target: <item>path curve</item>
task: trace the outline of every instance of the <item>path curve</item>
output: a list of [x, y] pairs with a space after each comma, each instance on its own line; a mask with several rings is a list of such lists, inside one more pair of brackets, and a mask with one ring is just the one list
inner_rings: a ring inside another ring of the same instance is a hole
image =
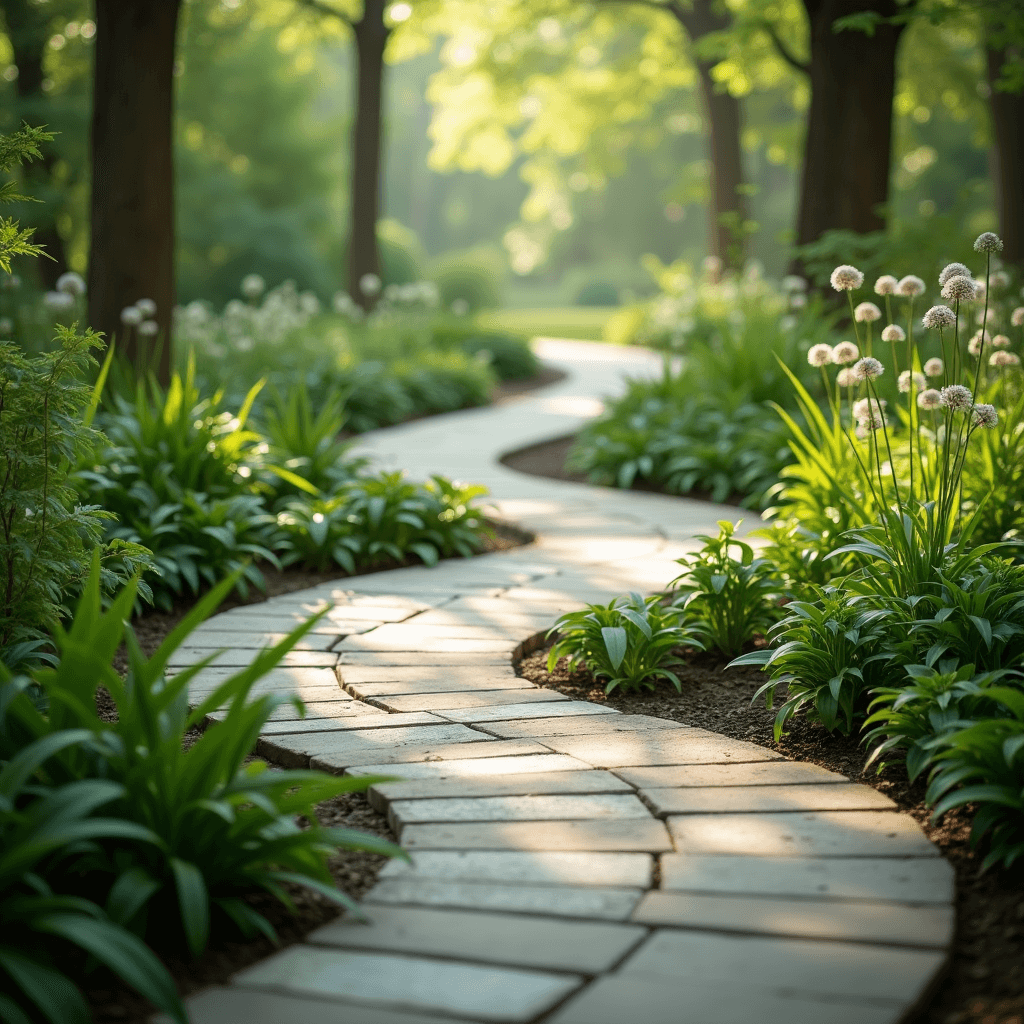
[[660, 590], [677, 574], [674, 560], [719, 518], [735, 518], [737, 510], [649, 494], [610, 491], [520, 475], [497, 463], [503, 453], [573, 431], [631, 376], [659, 373], [661, 363], [650, 352], [542, 339], [538, 354], [570, 374], [562, 383], [500, 407], [452, 414], [367, 434], [359, 447], [383, 464], [423, 477], [436, 471], [489, 485], [502, 515], [539, 533], [527, 549], [352, 578], [223, 613], [208, 621], [173, 661], [179, 667], [226, 648], [191, 686], [196, 699], [315, 609], [332, 608], [321, 624], [256, 690], [298, 692], [308, 704], [305, 720], [282, 707], [265, 730], [259, 749], [283, 763], [338, 772], [400, 776], [368, 791], [372, 803], [387, 814], [413, 863], [389, 862], [364, 904], [370, 924], [339, 920], [188, 1002], [194, 1024], [421, 1024], [543, 1021], [558, 1024], [893, 1024], [906, 1018], [940, 975], [953, 937], [953, 872], [916, 823], [875, 790], [764, 748], [680, 724], [570, 699], [514, 676], [510, 659], [533, 648], [557, 614], [630, 590]]

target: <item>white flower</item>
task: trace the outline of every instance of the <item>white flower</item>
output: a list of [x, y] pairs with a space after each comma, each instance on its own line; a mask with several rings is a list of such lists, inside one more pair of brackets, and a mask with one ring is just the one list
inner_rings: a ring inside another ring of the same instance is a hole
[[7, 289], [16, 289], [20, 287], [21, 283], [21, 278], [15, 274], [11, 274], [5, 277], [0, 282], [0, 287]]
[[74, 296], [84, 295], [86, 289], [86, 284], [83, 278], [78, 274], [74, 272], [67, 272], [59, 276], [56, 283], [56, 289], [61, 292]]
[[1004, 288], [1008, 286], [1010, 282], [1009, 276], [1003, 269], [992, 273], [990, 277], [990, 285], [994, 288]]
[[788, 292], [802, 292], [806, 291], [808, 286], [807, 282], [803, 277], [796, 275], [788, 275], [783, 278], [781, 284], [782, 290]]
[[321, 308], [319, 299], [314, 292], [306, 291], [299, 296], [299, 307], [302, 312], [308, 316], [315, 316], [319, 313]]
[[74, 305], [75, 299], [73, 295], [69, 293], [60, 291], [47, 291], [44, 296], [43, 301], [46, 307], [53, 311], [57, 312], [69, 309]]
[[850, 388], [855, 386], [858, 382], [853, 370], [849, 367], [845, 367], [837, 372], [836, 382], [839, 387], [843, 387]]
[[252, 273], [245, 276], [241, 281], [240, 290], [245, 297], [254, 300], [259, 298], [264, 292], [266, 287], [266, 283], [264, 279], [260, 274]]
[[915, 390], [920, 391], [925, 388], [927, 383], [924, 373], [915, 372], [911, 377], [911, 371], [907, 370], [900, 373], [898, 380], [898, 388], [901, 393], [909, 393], [912, 381]]
[[977, 279], [973, 281], [975, 289], [975, 295], [980, 300], [984, 300], [986, 293], [986, 286], [984, 280]]
[[949, 327], [955, 325], [956, 321], [956, 316], [950, 308], [944, 305], [938, 305], [930, 308], [925, 314], [922, 320], [923, 327], [927, 329]]
[[382, 285], [381, 279], [378, 275], [371, 273], [367, 273], [362, 276], [359, 281], [359, 288], [362, 293], [367, 296], [374, 296], [380, 293]]
[[857, 362], [852, 368], [856, 379], [862, 381], [875, 379], [881, 376], [884, 371], [884, 366], [880, 361], [872, 357], [864, 357]]
[[972, 273], [968, 267], [962, 263], [956, 262], [947, 265], [940, 274], [938, 280], [939, 285], [943, 286], [953, 277], [962, 276], [969, 277], [973, 277]]
[[13, 333], [14, 326], [13, 321], [8, 317], [0, 317], [0, 336], [7, 336]]
[[882, 296], [895, 294], [897, 288], [899, 283], [897, 278], [892, 275], [883, 275], [878, 278], [875, 283], [874, 288], [875, 293]]
[[144, 315], [141, 309], [136, 306], [128, 306], [121, 310], [120, 317], [122, 323], [128, 326], [136, 326], [142, 323]]
[[974, 243], [974, 247], [975, 251], [989, 253], [1002, 251], [1003, 247], [1003, 242], [994, 232], [984, 232], [977, 237]]
[[925, 363], [923, 368], [925, 374], [929, 377], [941, 377], [944, 372], [944, 366], [942, 358], [930, 358]]
[[973, 279], [966, 276], [957, 275], [949, 278], [941, 290], [942, 297], [948, 301], [960, 302], [967, 301], [973, 301], [978, 295], [978, 289]]
[[1017, 367], [1021, 364], [1020, 358], [1014, 353], [1009, 352], [1005, 350], [997, 350], [992, 353], [989, 359], [989, 366], [1000, 368]]
[[1002, 348], [1004, 349], [1009, 347], [1011, 343], [1010, 338], [1002, 334], [998, 334], [992, 339], [991, 344], [996, 348]]
[[846, 365], [855, 362], [859, 356], [859, 350], [856, 344], [848, 341], [844, 341], [839, 343], [832, 349], [831, 356], [833, 363], [840, 365]]
[[984, 428], [995, 428], [998, 424], [998, 414], [994, 406], [990, 404], [976, 404], [973, 408], [972, 422], [976, 426]]
[[795, 309], [800, 309], [806, 307], [807, 303], [807, 296], [801, 293], [791, 293], [789, 301], [790, 308]]
[[984, 345], [990, 343], [991, 337], [987, 331], [979, 330], [970, 339], [967, 346], [969, 354], [978, 357], [981, 353]]
[[906, 340], [906, 334], [902, 328], [894, 324], [889, 324], [883, 330], [881, 336], [883, 341], [890, 342], [902, 342]]
[[811, 346], [807, 354], [808, 363], [813, 367], [823, 367], [833, 362], [832, 347], [827, 344], [816, 344]]
[[142, 313], [144, 317], [151, 317], [156, 313], [157, 307], [156, 303], [152, 299], [146, 298], [138, 299], [135, 305]]
[[462, 298], [456, 298], [451, 304], [451, 312], [457, 316], [461, 317], [467, 315], [469, 311], [469, 305], [468, 301]]
[[919, 277], [912, 275], [907, 275], [898, 282], [897, 291], [902, 297], [912, 298], [923, 293], [925, 289], [925, 282]]
[[873, 322], [881, 318], [881, 311], [878, 306], [871, 302], [862, 302], [855, 307], [854, 314], [856, 322]]
[[1024, 326], [1024, 306], [1013, 309], [1011, 316], [1011, 325], [1018, 327]]
[[917, 399], [917, 403], [920, 408], [927, 410], [933, 410], [940, 407], [943, 404], [941, 395], [939, 391], [935, 389], [926, 389], [918, 394]]
[[838, 291], [848, 291], [860, 288], [864, 280], [864, 274], [856, 268], [850, 265], [841, 265], [833, 270], [830, 279], [832, 287]]
[[943, 405], [954, 411], [964, 411], [970, 409], [973, 404], [973, 396], [969, 388], [963, 385], [955, 384], [941, 388], [940, 395]]
[[152, 320], [144, 320], [138, 327], [138, 333], [143, 336], [147, 336], [151, 337], [157, 335], [159, 331], [159, 326], [157, 322]]
[[881, 419], [884, 415], [887, 404], [886, 400], [877, 400], [873, 398], [862, 398], [852, 404], [852, 414], [853, 418], [859, 421], [865, 421], [869, 419]]

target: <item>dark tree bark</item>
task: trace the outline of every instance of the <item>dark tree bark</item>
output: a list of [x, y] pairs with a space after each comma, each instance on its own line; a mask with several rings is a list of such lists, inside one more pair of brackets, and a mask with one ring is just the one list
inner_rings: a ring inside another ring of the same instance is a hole
[[896, 54], [904, 25], [877, 24], [873, 36], [859, 31], [834, 32], [833, 25], [838, 18], [873, 9], [886, 19], [901, 12], [894, 0], [803, 0], [810, 23], [810, 62], [811, 102], [807, 125], [796, 242], [800, 245], [817, 240], [825, 231], [838, 228], [865, 234], [885, 227], [884, 205], [888, 202], [892, 140], [892, 111], [896, 74]]
[[[118, 348], [139, 372], [154, 371], [163, 383], [169, 380], [171, 361], [171, 318], [174, 301], [173, 74], [177, 22], [181, 0], [95, 0], [96, 35], [92, 148], [91, 244], [89, 266], [89, 314], [91, 326], [111, 339], [124, 337]], [[160, 333], [156, 338], [140, 337], [136, 330], [126, 335], [120, 320], [120, 310], [142, 298], [155, 300]]]
[[1008, 263], [1024, 264], [1024, 93], [1011, 93], [997, 88], [1002, 66], [1011, 57], [1006, 51], [989, 49], [987, 53], [988, 78], [991, 90], [990, 101], [994, 148], [993, 170], [1001, 237], [1004, 244], [1002, 256]]
[[362, 19], [352, 24], [356, 45], [356, 106], [353, 130], [349, 254], [349, 292], [366, 310], [373, 306], [376, 296], [363, 294], [358, 282], [368, 273], [379, 277], [381, 271], [376, 229], [380, 211], [383, 91], [385, 69], [384, 54], [389, 32], [384, 20], [385, 0], [365, 0]]

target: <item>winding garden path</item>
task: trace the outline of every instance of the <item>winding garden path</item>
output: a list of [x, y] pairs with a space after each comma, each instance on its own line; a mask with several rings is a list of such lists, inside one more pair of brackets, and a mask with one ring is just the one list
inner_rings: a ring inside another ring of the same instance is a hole
[[280, 708], [261, 740], [262, 752], [286, 764], [401, 777], [372, 787], [370, 801], [388, 815], [412, 863], [390, 862], [364, 901], [369, 924], [339, 920], [188, 1002], [194, 1024], [418, 1024], [543, 1021], [558, 1024], [889, 1024], [904, 1019], [940, 974], [953, 936], [953, 872], [915, 822], [873, 789], [760, 747], [680, 724], [571, 700], [514, 676], [510, 659], [531, 648], [559, 613], [630, 590], [655, 591], [670, 582], [690, 538], [736, 510], [635, 492], [615, 492], [523, 476], [497, 463], [504, 452], [573, 431], [630, 375], [657, 373], [661, 363], [644, 351], [548, 340], [537, 343], [541, 356], [570, 374], [562, 383], [501, 407], [457, 413], [376, 432], [362, 446], [382, 464], [423, 476], [435, 471], [488, 485], [503, 517], [537, 531], [538, 541], [527, 549], [353, 578], [220, 614], [204, 626], [178, 664], [227, 648], [194, 685], [197, 695], [313, 610], [331, 605], [328, 616], [259, 688], [296, 691], [309, 703], [306, 719]]

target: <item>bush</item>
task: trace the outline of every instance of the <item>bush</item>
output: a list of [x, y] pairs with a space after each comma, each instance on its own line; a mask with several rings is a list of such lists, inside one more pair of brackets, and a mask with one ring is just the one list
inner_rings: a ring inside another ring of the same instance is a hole
[[442, 308], [451, 310], [456, 303], [465, 303], [465, 312], [475, 312], [482, 309], [493, 308], [501, 305], [501, 284], [504, 273], [504, 265], [496, 251], [490, 248], [483, 247], [462, 252], [448, 254], [435, 262], [430, 276], [438, 288]]
[[540, 371], [540, 364], [533, 352], [527, 339], [501, 334], [486, 334], [470, 333], [464, 336], [450, 328], [444, 328], [435, 331], [435, 338], [439, 344], [456, 345], [469, 355], [483, 358], [500, 380], [521, 380], [536, 376]]
[[413, 230], [393, 219], [385, 219], [378, 222], [377, 235], [381, 267], [381, 277], [385, 285], [401, 285], [417, 282], [420, 278], [423, 259], [422, 247], [419, 239]]
[[620, 301], [619, 291], [616, 286], [607, 282], [595, 281], [584, 285], [579, 291], [575, 299], [575, 304], [579, 306], [608, 307], [618, 306]]

